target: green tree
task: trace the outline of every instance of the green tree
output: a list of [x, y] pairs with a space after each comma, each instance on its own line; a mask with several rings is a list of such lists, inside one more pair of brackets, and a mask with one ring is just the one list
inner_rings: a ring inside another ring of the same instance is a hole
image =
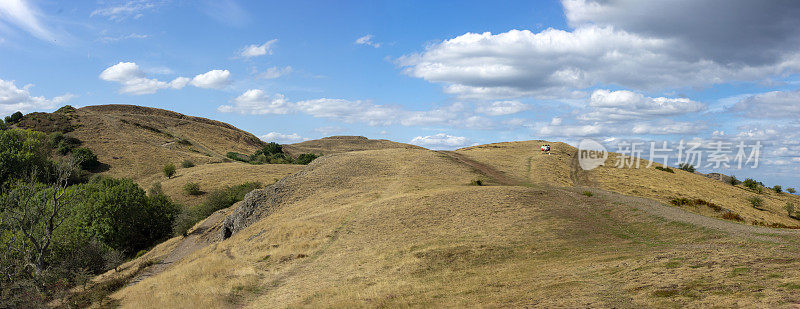
[[163, 168], [163, 172], [164, 174], [168, 179], [174, 176], [176, 172], [176, 168], [174, 164], [171, 163], [166, 165]]
[[93, 171], [98, 167], [100, 163], [97, 157], [90, 149], [86, 148], [78, 148], [73, 150], [71, 156], [75, 162], [78, 162], [79, 166], [83, 169], [89, 171]]
[[305, 154], [301, 154], [294, 160], [293, 164], [299, 164], [306, 165], [308, 164], [317, 158], [318, 158], [318, 156], [314, 154], [310, 153], [303, 153]]
[[796, 193], [796, 190], [793, 188], [788, 188], [787, 191], [788, 192], [792, 194]]
[[782, 187], [779, 185], [775, 185], [773, 188], [773, 190], [777, 193], [781, 193], [782, 191]]
[[44, 133], [35, 131], [16, 129], [0, 131], [0, 186], [13, 178], [23, 178], [33, 170], [38, 170], [38, 177], [45, 177], [52, 166], [48, 158], [49, 152], [49, 148], [47, 144], [47, 137]]

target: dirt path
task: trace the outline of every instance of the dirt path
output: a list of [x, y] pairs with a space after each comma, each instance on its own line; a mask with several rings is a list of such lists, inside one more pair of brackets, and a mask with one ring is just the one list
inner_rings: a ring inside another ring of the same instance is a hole
[[495, 169], [492, 167], [471, 159], [464, 155], [453, 151], [436, 151], [454, 160], [455, 161], [469, 166], [479, 173], [490, 178], [499, 184], [511, 186], [516, 185], [520, 185], [521, 183], [509, 177], [504, 173]]
[[591, 187], [577, 187], [573, 188], [565, 188], [565, 190], [573, 190], [577, 192], [588, 191], [592, 192], [596, 196], [611, 201], [617, 202], [637, 208], [655, 216], [668, 220], [686, 223], [701, 227], [719, 230], [735, 236], [739, 236], [760, 240], [781, 242], [783, 241], [775, 235], [795, 235], [800, 236], [800, 231], [796, 230], [773, 228], [750, 225], [705, 216], [667, 205], [654, 200], [643, 198], [629, 196]]

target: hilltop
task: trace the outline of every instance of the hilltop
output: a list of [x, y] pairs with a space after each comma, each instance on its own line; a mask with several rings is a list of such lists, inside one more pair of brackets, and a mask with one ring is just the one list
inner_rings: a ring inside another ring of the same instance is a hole
[[230, 124], [204, 118], [189, 116], [174, 112], [155, 108], [127, 105], [98, 105], [75, 109], [67, 106], [53, 113], [28, 113], [15, 127], [47, 132], [63, 132], [82, 141], [82, 146], [91, 149], [107, 169], [104, 174], [116, 177], [127, 177], [137, 179], [141, 177], [158, 173], [165, 164], [172, 163], [177, 164], [184, 160], [191, 160], [198, 164], [221, 162], [228, 151], [251, 153], [265, 144], [252, 134], [238, 129]]
[[284, 151], [294, 156], [301, 153], [328, 154], [356, 151], [386, 149], [398, 148], [409, 149], [424, 149], [419, 146], [395, 142], [383, 139], [374, 140], [361, 136], [332, 136], [320, 139], [301, 142], [284, 146]]

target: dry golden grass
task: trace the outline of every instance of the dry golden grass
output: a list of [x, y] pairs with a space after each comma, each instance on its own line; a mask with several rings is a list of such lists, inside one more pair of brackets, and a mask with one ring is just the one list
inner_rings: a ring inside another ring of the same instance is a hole
[[162, 174], [156, 174], [140, 178], [137, 182], [143, 189], [150, 189], [154, 183], [160, 183], [165, 194], [169, 196], [177, 203], [188, 206], [195, 206], [202, 202], [205, 197], [205, 194], [196, 196], [186, 195], [183, 191], [184, 185], [189, 182], [198, 183], [201, 191], [208, 192], [226, 187], [238, 185], [247, 182], [259, 182], [266, 186], [273, 183], [279, 179], [299, 171], [305, 166], [289, 164], [269, 164], [255, 165], [239, 162], [206, 164], [189, 168], [178, 167], [176, 175], [169, 179]]
[[[638, 168], [616, 168], [616, 154], [611, 153], [605, 165], [587, 172], [580, 170], [575, 161], [576, 149], [568, 144], [542, 141], [527, 141], [490, 144], [464, 148], [457, 151], [475, 160], [494, 167], [526, 183], [560, 186], [587, 185], [628, 195], [649, 198], [666, 203], [675, 198], [701, 199], [718, 205], [743, 217], [747, 223], [780, 224], [787, 226], [800, 226], [800, 221], [790, 218], [783, 206], [790, 202], [800, 206], [800, 196], [784, 193], [779, 194], [767, 189], [760, 195], [741, 186], [732, 186], [723, 182], [673, 168], [676, 173], [668, 173], [655, 169], [657, 162], [647, 168], [649, 161], [641, 160]], [[706, 215], [721, 218], [726, 211], [717, 212], [707, 207], [697, 207], [691, 206], [684, 209]], [[752, 207], [747, 199], [754, 196], [759, 196], [765, 200], [765, 210], [758, 210]], [[552, 148], [551, 155], [542, 154], [540, 150], [541, 144], [550, 144]]]
[[284, 151], [295, 157], [302, 153], [327, 154], [366, 150], [373, 150], [397, 148], [414, 149], [424, 149], [421, 147], [408, 144], [399, 143], [383, 139], [377, 140], [370, 139], [360, 136], [333, 136], [320, 139], [306, 141], [299, 143], [284, 145]]
[[[596, 190], [592, 198], [581, 194], [584, 188], [561, 188], [537, 184], [529, 178], [526, 162], [562, 162], [557, 153], [550, 158], [526, 158], [523, 150], [514, 149], [514, 155], [498, 156], [467, 150], [461, 151], [475, 159], [498, 158], [498, 169], [533, 184], [526, 186], [469, 186], [471, 180], [484, 176], [438, 152], [413, 149], [389, 149], [325, 155], [285, 182], [289, 195], [274, 212], [224, 241], [216, 242], [173, 262], [162, 271], [112, 295], [126, 308], [282, 307], [631, 307], [704, 307], [708, 306], [787, 307], [799, 302], [800, 250], [797, 234], [771, 235], [788, 232], [708, 219], [723, 227], [706, 228], [681, 221], [685, 218], [705, 218], [642, 199], [636, 199]], [[128, 267], [147, 259], [167, 257], [183, 242], [179, 237], [160, 245]], [[657, 215], [665, 209], [672, 211], [673, 220]], [[513, 168], [517, 162], [523, 162], [522, 173]]]
[[[164, 110], [128, 105], [101, 105], [81, 108], [74, 112], [72, 121], [76, 128], [70, 135], [78, 138], [84, 142], [83, 147], [87, 147], [97, 154], [100, 162], [109, 165], [105, 174], [116, 177], [138, 178], [159, 173], [164, 165], [171, 163], [178, 165], [187, 158], [199, 165], [212, 162], [220, 162], [228, 151], [251, 153], [260, 148], [262, 143], [255, 136], [224, 123], [203, 118], [188, 116]], [[188, 140], [193, 145], [183, 145], [177, 142], [181, 139]]]

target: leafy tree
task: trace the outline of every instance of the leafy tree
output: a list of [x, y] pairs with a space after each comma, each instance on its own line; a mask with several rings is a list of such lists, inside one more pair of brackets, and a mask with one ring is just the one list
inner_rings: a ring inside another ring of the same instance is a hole
[[279, 143], [271, 142], [266, 145], [266, 146], [262, 148], [261, 152], [265, 154], [277, 154], [282, 153], [282, 147]]
[[174, 164], [171, 163], [166, 165], [163, 168], [163, 172], [166, 177], [168, 177], [168, 179], [175, 175], [176, 171], [176, 168]]
[[773, 188], [773, 190], [777, 193], [781, 193], [782, 191], [782, 187], [779, 185], [775, 185]]
[[737, 176], [733, 175], [729, 178], [729, 184], [734, 185], [734, 186], [740, 183], [740, 181], [735, 177]]
[[0, 186], [13, 178], [23, 178], [33, 170], [35, 169], [39, 170], [38, 178], [50, 176], [46, 172], [50, 170], [52, 165], [48, 158], [49, 150], [47, 146], [47, 139], [44, 133], [35, 131], [15, 129], [0, 131]]
[[100, 164], [97, 157], [90, 149], [86, 148], [77, 148], [72, 151], [72, 158], [79, 164], [82, 169], [89, 171], [95, 170]]
[[796, 190], [793, 188], [788, 188], [787, 191], [788, 192], [792, 194], [796, 193]]
[[19, 111], [16, 112], [11, 115], [6, 117], [5, 118], [5, 123], [10, 124], [8, 125], [14, 124], [18, 122], [23, 118], [23, 114]]
[[0, 131], [7, 130], [8, 128], [8, 126], [3, 119], [0, 119]]
[[752, 178], [748, 178], [743, 181], [743, 185], [748, 188], [752, 190], [754, 190], [760, 193], [761, 189], [761, 187], [759, 183], [753, 179]]
[[293, 164], [299, 164], [306, 165], [313, 161], [314, 160], [320, 156], [310, 153], [303, 153], [305, 154], [301, 154], [294, 160]]

